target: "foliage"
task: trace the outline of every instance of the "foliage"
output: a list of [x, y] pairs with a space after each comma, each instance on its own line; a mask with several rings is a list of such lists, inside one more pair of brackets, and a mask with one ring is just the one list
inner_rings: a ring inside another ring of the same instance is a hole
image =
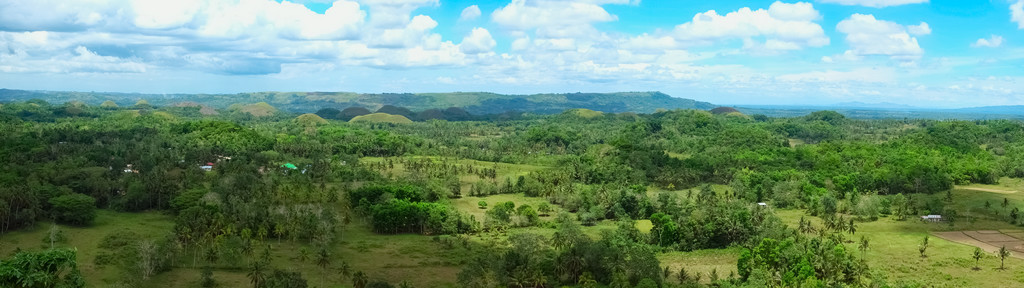
[[49, 200], [54, 215], [54, 219], [59, 222], [75, 225], [90, 225], [96, 217], [96, 199], [87, 195], [79, 194], [72, 194], [63, 196], [56, 197]]
[[28, 288], [41, 287], [85, 287], [85, 283], [76, 263], [77, 251], [69, 249], [51, 249], [40, 252], [19, 252], [11, 258], [0, 262], [0, 286], [9, 287], [24, 287]]

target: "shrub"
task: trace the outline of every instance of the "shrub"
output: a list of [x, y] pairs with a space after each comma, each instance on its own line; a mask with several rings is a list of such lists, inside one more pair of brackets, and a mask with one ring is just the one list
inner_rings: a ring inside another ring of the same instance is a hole
[[52, 206], [52, 210], [55, 220], [62, 223], [77, 225], [88, 225], [92, 223], [96, 216], [95, 198], [81, 194], [71, 194], [52, 198], [48, 201]]

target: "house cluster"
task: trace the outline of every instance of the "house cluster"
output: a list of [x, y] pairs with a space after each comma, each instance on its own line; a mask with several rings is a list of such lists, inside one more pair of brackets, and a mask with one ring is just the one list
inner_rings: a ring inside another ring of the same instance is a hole
[[215, 165], [220, 162], [223, 161], [231, 160], [232, 158], [228, 156], [218, 155], [216, 157], [216, 163], [214, 162], [208, 162], [204, 164], [206, 165], [199, 165], [199, 168], [207, 172], [212, 171]]
[[123, 170], [124, 173], [139, 173], [139, 171], [133, 167], [133, 164], [126, 164], [125, 168]]

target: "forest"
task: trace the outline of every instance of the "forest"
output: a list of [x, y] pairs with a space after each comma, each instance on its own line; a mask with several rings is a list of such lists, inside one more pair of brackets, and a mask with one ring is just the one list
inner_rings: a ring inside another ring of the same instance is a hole
[[[374, 112], [333, 107], [302, 114], [278, 110], [266, 103], [219, 108], [202, 105], [103, 104], [53, 103], [36, 99], [2, 103], [0, 116], [0, 287], [779, 287], [1007, 287], [1024, 285], [1018, 249], [1024, 249], [1024, 221], [1019, 209], [1024, 203], [1024, 121], [1008, 120], [853, 119], [831, 110], [784, 118], [744, 114], [732, 109], [661, 109], [649, 114], [572, 109], [549, 115], [528, 113], [472, 114], [458, 108], [417, 110], [389, 104]], [[1010, 238], [974, 246], [954, 235], [997, 234]], [[919, 221], [923, 215], [941, 215], [941, 222]]]

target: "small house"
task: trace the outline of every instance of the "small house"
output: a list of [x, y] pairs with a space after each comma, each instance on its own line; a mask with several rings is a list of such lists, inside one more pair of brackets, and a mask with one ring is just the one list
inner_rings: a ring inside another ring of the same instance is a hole
[[212, 171], [213, 167], [214, 167], [214, 163], [206, 163], [206, 165], [203, 165], [199, 166], [199, 168], [205, 171]]
[[926, 216], [921, 216], [922, 221], [931, 222], [941, 222], [942, 220], [942, 216], [940, 215], [924, 215]]
[[768, 203], [760, 202], [756, 204], [760, 207], [765, 207], [769, 206], [766, 204]]

